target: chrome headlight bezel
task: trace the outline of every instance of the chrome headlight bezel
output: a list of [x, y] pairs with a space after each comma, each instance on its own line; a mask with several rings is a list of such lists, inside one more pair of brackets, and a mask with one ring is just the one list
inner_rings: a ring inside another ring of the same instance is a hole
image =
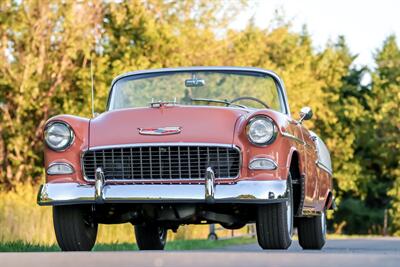
[[[57, 152], [61, 152], [67, 150], [74, 142], [75, 136], [74, 132], [72, 128], [68, 123], [61, 121], [54, 121], [49, 123], [45, 126], [44, 133], [44, 140], [48, 148], [52, 150]], [[67, 135], [68, 140], [63, 146], [57, 147], [50, 143], [48, 139], [49, 131], [51, 131], [52, 127], [57, 126], [55, 125], [60, 125], [65, 128], [68, 132], [66, 132], [66, 137]]]
[[[277, 127], [273, 120], [269, 117], [264, 115], [259, 115], [255, 116], [249, 120], [246, 126], [246, 134], [248, 139], [251, 144], [258, 146], [266, 146], [271, 144], [275, 141], [277, 134]], [[271, 126], [271, 133], [268, 139], [262, 142], [258, 142], [253, 139], [250, 132], [251, 131], [251, 127], [253, 126], [255, 122], [260, 121], [258, 120], [262, 120]]]

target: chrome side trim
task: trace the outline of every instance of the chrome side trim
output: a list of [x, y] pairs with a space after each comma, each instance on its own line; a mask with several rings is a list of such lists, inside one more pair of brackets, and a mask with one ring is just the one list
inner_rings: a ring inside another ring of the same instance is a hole
[[[103, 203], [207, 203], [205, 198], [206, 194], [204, 185], [183, 184], [181, 185], [163, 185], [159, 184], [153, 185], [146, 184], [138, 185], [131, 184], [127, 185], [115, 184], [105, 184], [102, 190]], [[255, 204], [283, 202], [287, 200], [288, 193], [286, 180], [274, 180], [272, 181], [241, 181], [234, 184], [223, 184], [215, 185], [214, 190], [214, 203], [251, 203]], [[71, 204], [96, 203], [94, 185], [82, 185], [75, 183], [48, 183], [41, 186], [38, 196], [38, 205], [64, 205]]]
[[318, 160], [317, 159], [316, 164], [320, 169], [321, 169], [328, 173], [328, 174], [332, 176], [333, 174], [331, 170]]
[[282, 136], [289, 138], [303, 145], [307, 144], [301, 139], [291, 134], [286, 132], [282, 132]]
[[329, 151], [322, 139], [317, 136], [314, 132], [310, 131], [310, 133], [314, 141], [318, 155], [318, 160], [316, 163], [319, 167], [325, 170], [329, 173], [332, 174], [333, 172], [331, 159]]
[[[82, 176], [85, 181], [90, 182], [94, 180], [86, 178], [83, 160], [84, 155], [86, 151], [93, 151], [112, 148], [119, 148], [140, 147], [144, 147], [173, 146], [191, 146], [218, 147], [233, 148], [239, 152], [239, 172], [237, 176], [232, 178], [223, 178], [223, 177], [216, 179], [219, 181], [231, 181], [240, 177], [240, 174], [243, 162], [241, 149], [237, 146], [232, 144], [204, 143], [200, 143], [180, 142], [179, 143], [173, 142], [170, 143], [166, 142], [161, 143], [145, 143], [123, 144], [119, 145], [99, 146], [89, 148], [82, 151], [80, 155], [80, 163], [82, 172]], [[153, 182], [162, 183], [176, 183], [182, 182], [185, 178], [181, 179], [142, 179], [137, 181], [137, 183], [155, 183]], [[197, 179], [187, 179], [194, 183], [200, 183], [204, 182], [204, 178]], [[126, 183], [128, 180], [115, 179], [111, 182], [122, 183]], [[135, 181], [128, 181], [130, 183], [135, 183]]]

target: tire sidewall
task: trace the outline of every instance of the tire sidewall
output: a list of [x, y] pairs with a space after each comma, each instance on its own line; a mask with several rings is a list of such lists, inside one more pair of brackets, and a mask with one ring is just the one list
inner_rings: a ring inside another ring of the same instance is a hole
[[326, 210], [324, 209], [321, 214], [320, 217], [320, 223], [321, 235], [323, 239], [323, 243], [327, 242], [326, 241], [327, 227]]
[[287, 186], [288, 198], [286, 202], [285, 201], [286, 209], [287, 209], [290, 207], [291, 210], [289, 214], [287, 211], [288, 216], [287, 216], [286, 220], [288, 231], [289, 238], [292, 239], [293, 234], [294, 230], [294, 209], [293, 204], [294, 206], [293, 195], [293, 191], [291, 174], [290, 171], [287, 180]]
[[81, 206], [75, 205], [77, 206], [53, 206], [53, 223], [57, 242], [59, 245], [62, 251], [90, 251], [95, 244], [98, 230], [98, 224], [93, 220], [91, 207]]
[[157, 225], [151, 224], [145, 224], [141, 225], [134, 225], [135, 236], [136, 238], [136, 242], [140, 250], [163, 250], [165, 246], [167, 241], [168, 229]]

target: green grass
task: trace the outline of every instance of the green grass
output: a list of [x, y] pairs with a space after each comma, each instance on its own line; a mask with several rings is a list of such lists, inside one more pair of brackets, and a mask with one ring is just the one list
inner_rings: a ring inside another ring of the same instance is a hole
[[[219, 248], [232, 245], [248, 244], [255, 243], [257, 239], [251, 238], [233, 238], [231, 239], [219, 240], [215, 241], [205, 240], [183, 240], [171, 241], [167, 243], [166, 250], [187, 250], [206, 249], [210, 249]], [[20, 241], [12, 242], [0, 243], [0, 252], [46, 252], [61, 251], [57, 245], [44, 245], [32, 244]], [[116, 243], [112, 244], [98, 244], [94, 247], [93, 251], [127, 251], [138, 250], [137, 245], [132, 243]]]
[[[221, 248], [227, 246], [236, 245], [251, 244], [257, 242], [255, 238], [245, 237], [234, 238], [214, 241], [197, 239], [193, 240], [180, 240], [170, 241], [167, 243], [166, 250], [186, 250], [209, 249]], [[17, 241], [15, 242], [6, 242], [0, 243], [0, 252], [54, 252], [61, 251], [57, 245], [42, 245], [29, 243], [21, 241]], [[134, 251], [139, 249], [135, 243], [100, 243], [94, 247], [93, 251]], [[363, 238], [373, 238], [379, 236], [351, 235], [340, 235], [330, 234], [327, 239], [340, 239]], [[296, 235], [293, 239], [297, 239]]]
[[349, 239], [370, 238], [377, 238], [384, 237], [381, 235], [355, 235], [337, 234], [328, 234], [327, 238], [328, 240], [331, 239], [331, 240], [338, 239]]

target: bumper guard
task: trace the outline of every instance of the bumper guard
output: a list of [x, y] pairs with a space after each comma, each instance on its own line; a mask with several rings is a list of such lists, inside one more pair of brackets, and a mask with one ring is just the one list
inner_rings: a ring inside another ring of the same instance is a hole
[[250, 203], [254, 204], [273, 203], [281, 202], [287, 200], [287, 180], [258, 181], [240, 181], [234, 184], [216, 184], [213, 172], [210, 167], [207, 171], [205, 184], [106, 184], [101, 169], [96, 170], [96, 180], [95, 184], [62, 183], [49, 183], [43, 184], [40, 188], [37, 201], [39, 205], [60, 205], [83, 204], [122, 203], [231, 203]]

